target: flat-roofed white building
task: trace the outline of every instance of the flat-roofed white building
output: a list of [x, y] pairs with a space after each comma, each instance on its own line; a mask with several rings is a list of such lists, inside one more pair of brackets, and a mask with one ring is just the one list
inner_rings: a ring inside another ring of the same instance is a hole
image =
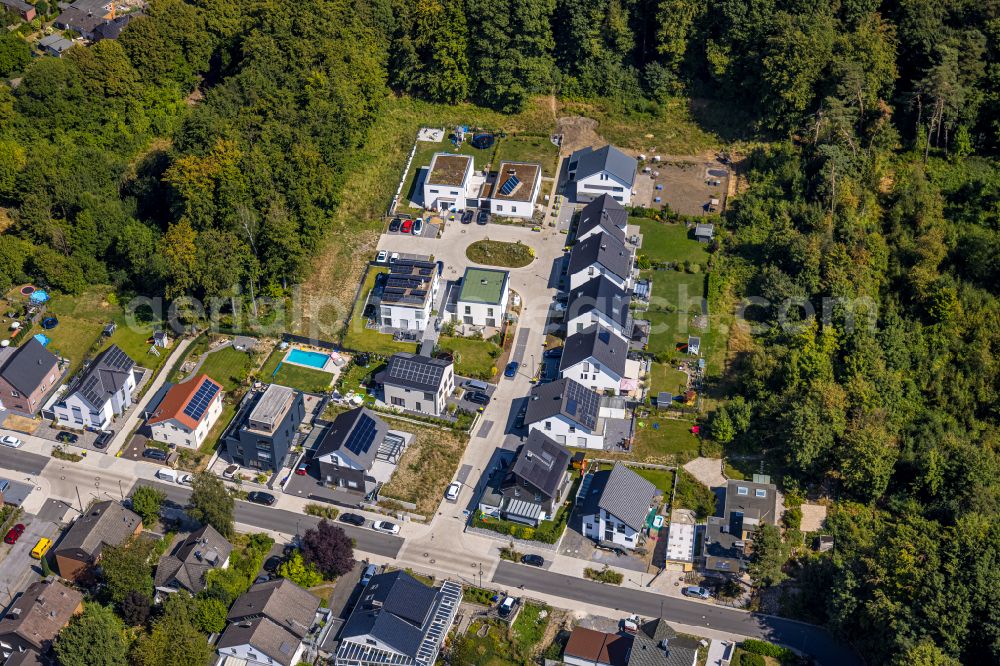
[[466, 269], [457, 302], [455, 315], [458, 323], [475, 326], [499, 327], [502, 323], [509, 297], [509, 275], [507, 271], [471, 267]]
[[380, 325], [384, 328], [390, 328], [406, 330], [423, 330], [427, 324], [438, 292], [439, 278], [437, 266], [434, 262], [419, 260], [400, 259], [391, 265], [390, 271], [377, 294]]
[[475, 198], [476, 194], [471, 191], [474, 168], [472, 156], [446, 153], [436, 153], [433, 157], [423, 184], [424, 208], [437, 210], [462, 209], [466, 208], [468, 198]]

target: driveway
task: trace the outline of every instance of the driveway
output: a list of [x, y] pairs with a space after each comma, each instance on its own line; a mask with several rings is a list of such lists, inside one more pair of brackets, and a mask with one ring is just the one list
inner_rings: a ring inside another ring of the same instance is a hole
[[690, 461], [683, 466], [685, 470], [706, 487], [715, 488], [726, 485], [727, 481], [722, 472], [722, 459], [700, 457]]
[[30, 557], [30, 552], [42, 537], [55, 541], [59, 532], [58, 525], [54, 522], [40, 519], [34, 516], [26, 515], [19, 520], [27, 527], [25, 531], [13, 546], [0, 542], [0, 596], [7, 604], [12, 600], [9, 595], [18, 593], [42, 574], [39, 562]]

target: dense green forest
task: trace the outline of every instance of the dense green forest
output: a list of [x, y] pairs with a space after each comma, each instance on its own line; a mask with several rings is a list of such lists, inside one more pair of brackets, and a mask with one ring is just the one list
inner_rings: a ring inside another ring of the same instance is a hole
[[[266, 0], [153, 0], [146, 17], [133, 21], [119, 39], [69, 51], [63, 59], [31, 59], [15, 36], [0, 36], [0, 74], [21, 78], [17, 87], [0, 87], [0, 289], [31, 277], [70, 294], [100, 282], [143, 294], [229, 296], [234, 289], [279, 295], [302, 277], [339, 201], [354, 155], [394, 92], [444, 103], [467, 101], [514, 113], [540, 93], [582, 100], [598, 98], [624, 116], [650, 114], [677, 97], [696, 98], [747, 124], [710, 128], [726, 139], [752, 141], [744, 165], [750, 186], [725, 213], [718, 263], [719, 289], [733, 297], [762, 296], [770, 300], [839, 298], [874, 305], [875, 325], [846, 326], [843, 305], [828, 324], [773, 327], [738, 354], [723, 385], [746, 411], [727, 445], [736, 453], [762, 455], [788, 489], [823, 490], [838, 500], [829, 522], [837, 543], [832, 555], [804, 556], [790, 569], [803, 593], [788, 600], [787, 611], [829, 626], [873, 664], [1000, 664], [1000, 431], [1000, 366], [1000, 169], [993, 157], [1000, 144], [1000, 3], [965, 0], [510, 0], [306, 0], [293, 6]], [[754, 317], [770, 321], [776, 313], [756, 309]]]

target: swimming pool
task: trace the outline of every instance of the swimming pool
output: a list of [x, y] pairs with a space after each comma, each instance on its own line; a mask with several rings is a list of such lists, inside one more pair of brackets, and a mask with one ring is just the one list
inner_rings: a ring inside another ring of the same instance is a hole
[[329, 359], [329, 354], [292, 348], [284, 360], [290, 363], [307, 366], [323, 370]]

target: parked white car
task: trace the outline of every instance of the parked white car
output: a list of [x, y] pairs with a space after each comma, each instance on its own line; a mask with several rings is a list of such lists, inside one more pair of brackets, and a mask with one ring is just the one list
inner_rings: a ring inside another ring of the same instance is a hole
[[388, 253], [385, 249], [378, 252], [376, 259], [376, 262], [380, 264], [387, 263], [388, 259]]
[[190, 474], [185, 473], [181, 475], [177, 478], [177, 483], [185, 485], [191, 485], [194, 477]]
[[399, 525], [396, 524], [389, 521], [376, 521], [371, 525], [373, 530], [389, 533], [394, 535], [399, 533], [400, 529]]
[[455, 481], [450, 484], [447, 489], [445, 495], [446, 499], [453, 502], [457, 500], [459, 494], [461, 489], [461, 483]]
[[21, 447], [23, 443], [20, 439], [13, 436], [3, 436], [0, 440], [0, 444], [8, 447], [15, 448]]

